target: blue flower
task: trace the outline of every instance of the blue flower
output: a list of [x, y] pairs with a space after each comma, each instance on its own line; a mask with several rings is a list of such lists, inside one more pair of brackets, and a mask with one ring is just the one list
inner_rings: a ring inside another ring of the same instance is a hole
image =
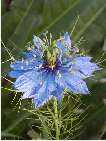
[[[38, 37], [37, 36], [33, 36], [33, 40], [34, 48], [30, 48], [27, 52], [23, 52], [24, 58], [23, 60], [19, 60], [11, 64], [10, 66], [12, 70], [9, 74], [9, 76], [17, 79], [14, 83], [14, 88], [23, 93], [22, 97], [20, 98], [24, 99], [29, 98], [33, 99], [35, 106], [36, 107], [40, 107], [44, 105], [48, 100], [55, 96], [60, 102], [62, 98], [64, 90], [66, 89], [76, 94], [89, 94], [89, 91], [84, 79], [89, 77], [92, 76], [93, 72], [100, 69], [96, 64], [91, 62], [91, 57], [87, 56], [83, 56], [75, 52], [76, 50], [71, 44], [71, 40], [69, 35], [67, 31], [62, 38], [57, 40], [52, 43], [47, 43], [46, 41], [48, 40], [43, 41]], [[69, 55], [64, 55], [67, 54]]]

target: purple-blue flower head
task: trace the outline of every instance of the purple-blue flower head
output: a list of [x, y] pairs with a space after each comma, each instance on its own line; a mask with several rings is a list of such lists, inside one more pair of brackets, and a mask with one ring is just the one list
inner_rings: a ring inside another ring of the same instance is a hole
[[64, 90], [66, 89], [76, 94], [85, 94], [83, 95], [89, 94], [89, 91], [84, 79], [89, 77], [92, 76], [93, 72], [100, 69], [96, 64], [91, 62], [91, 57], [87, 56], [83, 56], [77, 53], [76, 52], [77, 48], [73, 47], [72, 46], [71, 40], [69, 35], [67, 31], [63, 36], [56, 40], [52, 41], [52, 37], [48, 40], [46, 36], [42, 41], [39, 37], [33, 35], [33, 43], [34, 47], [32, 46], [26, 51], [28, 52], [23, 52], [23, 55], [24, 59], [16, 61], [10, 65], [11, 69], [12, 69], [10, 73], [9, 72], [9, 76], [17, 79], [14, 83], [14, 88], [23, 93], [21, 98], [24, 99], [30, 98], [34, 100], [35, 107], [40, 107], [44, 105], [47, 101], [53, 97], [56, 97], [58, 101], [61, 101], [63, 94]]

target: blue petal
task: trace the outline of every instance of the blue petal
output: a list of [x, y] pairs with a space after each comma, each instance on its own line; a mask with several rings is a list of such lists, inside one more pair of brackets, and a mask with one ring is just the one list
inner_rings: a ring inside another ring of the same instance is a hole
[[70, 70], [70, 74], [72, 75], [80, 78], [83, 79], [84, 79], [88, 77], [79, 71], [77, 70]]
[[68, 51], [67, 48], [66, 48], [61, 40], [60, 40], [56, 42], [57, 47], [62, 50], [62, 53], [64, 53]]
[[55, 91], [57, 86], [55, 82], [55, 77], [51, 74], [49, 74], [49, 75], [46, 81], [47, 81], [48, 85], [48, 91], [52, 92]]
[[32, 52], [23, 52], [23, 56], [24, 55], [26, 59], [30, 59], [34, 57]]
[[42, 57], [43, 53], [41, 49], [37, 48], [34, 49], [30, 51], [34, 54], [32, 55], [38, 59], [42, 59]]
[[12, 78], [17, 78], [25, 73], [27, 71], [10, 71], [8, 75]]
[[28, 90], [27, 88], [25, 92], [24, 90], [23, 96], [22, 94], [21, 99], [24, 99], [31, 98], [31, 99], [35, 97], [34, 93], [35, 95], [35, 88], [33, 87], [28, 87]]
[[56, 76], [56, 83], [61, 87], [65, 89], [66, 88], [77, 94], [81, 93], [84, 94], [88, 94], [89, 92], [89, 91], [85, 82], [79, 77], [72, 75], [68, 73], [63, 73], [62, 72], [61, 77]]
[[90, 61], [92, 58], [93, 57], [87, 56], [78, 56], [78, 59], [84, 61]]
[[41, 86], [43, 82], [43, 80], [41, 79], [43, 79], [41, 74], [39, 71], [39, 73], [35, 71], [32, 71], [25, 73], [17, 78], [16, 82], [14, 83], [14, 87], [20, 91], [20, 92], [24, 92], [24, 97], [25, 99], [25, 95], [27, 99], [29, 95], [29, 97], [35, 94], [35, 90], [36, 92]]
[[43, 55], [43, 54], [42, 50], [41, 50], [37, 48], [34, 48], [29, 51], [21, 53], [24, 55], [25, 59], [30, 59], [28, 60], [32, 59], [41, 60]]
[[70, 50], [71, 46], [71, 42], [70, 37], [67, 31], [64, 35], [63, 39], [57, 41], [56, 44], [59, 49], [61, 49], [63, 54], [68, 51]]
[[38, 37], [34, 35], [33, 36], [33, 41], [34, 45], [38, 48], [41, 48], [43, 46], [44, 42]]
[[62, 73], [58, 72], [55, 78], [55, 82], [56, 82], [58, 86], [64, 89], [67, 87], [67, 83], [66, 83]]
[[51, 95], [55, 96], [59, 102], [61, 102], [63, 95], [63, 91], [65, 90], [57, 85], [57, 86], [55, 91], [51, 93]]
[[42, 86], [38, 91], [35, 96], [34, 103], [35, 103], [35, 107], [38, 108], [44, 105], [48, 100], [52, 98], [52, 95], [49, 94], [51, 94], [49, 90], [48, 92], [48, 83], [49, 82], [45, 81]]
[[73, 92], [77, 94], [89, 94], [89, 91], [85, 82], [80, 78], [79, 77], [67, 74], [66, 73], [65, 78], [67, 82], [68, 86], [67, 88]]
[[91, 76], [94, 71], [99, 70], [101, 69], [94, 63], [90, 62], [91, 58], [92, 57], [76, 57], [73, 61], [73, 65], [72, 66], [73, 70], [78, 70], [79, 71], [87, 77]]
[[71, 40], [68, 32], [64, 33], [64, 41], [65, 45], [69, 48], [71, 48]]
[[22, 71], [29, 70], [33, 69], [37, 67], [41, 64], [41, 61], [35, 60], [25, 60], [23, 61], [16, 61], [16, 62], [11, 64], [10, 66], [12, 69]]
[[47, 78], [46, 76], [44, 80], [46, 81], [42, 84], [42, 86], [38, 91], [35, 96], [35, 106], [37, 107], [44, 106], [42, 105], [48, 101], [48, 100], [52, 98], [54, 93], [53, 92], [57, 91], [57, 84], [55, 82], [54, 75], [52, 73], [46, 74], [47, 76]]

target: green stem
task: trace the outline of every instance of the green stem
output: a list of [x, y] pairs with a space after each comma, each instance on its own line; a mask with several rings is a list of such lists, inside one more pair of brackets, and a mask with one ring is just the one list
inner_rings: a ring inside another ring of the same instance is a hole
[[55, 120], [56, 134], [56, 140], [59, 140], [60, 132], [59, 124], [58, 113], [58, 105], [57, 100], [54, 96], [54, 111], [55, 119], [53, 120]]

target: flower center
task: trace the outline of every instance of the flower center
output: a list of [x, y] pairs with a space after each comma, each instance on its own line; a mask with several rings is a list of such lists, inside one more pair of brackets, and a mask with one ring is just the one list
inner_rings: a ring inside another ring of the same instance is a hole
[[49, 70], [54, 70], [56, 66], [57, 62], [56, 64], [56, 57], [57, 59], [56, 54], [56, 49], [52, 47], [48, 47], [44, 52], [43, 58], [45, 63], [44, 63], [43, 67], [46, 68], [51, 69]]
[[55, 68], [56, 64], [52, 65], [54, 64], [51, 64], [47, 66], [52, 70]]
[[48, 64], [48, 62], [44, 62], [43, 66], [41, 67], [44, 69], [48, 71], [50, 71], [51, 69], [51, 71], [55, 70], [55, 69], [57, 66], [57, 64]]

